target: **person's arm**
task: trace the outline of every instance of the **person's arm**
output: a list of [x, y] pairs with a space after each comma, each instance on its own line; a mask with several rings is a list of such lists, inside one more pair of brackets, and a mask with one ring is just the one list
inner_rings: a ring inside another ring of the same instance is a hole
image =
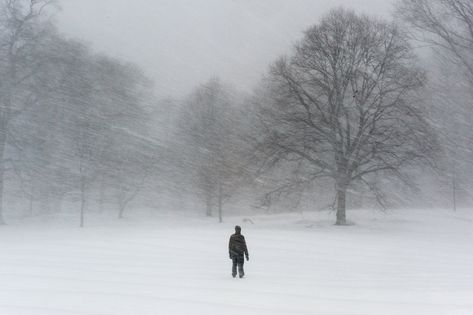
[[232, 259], [231, 246], [232, 240], [230, 236], [228, 248], [229, 250], [229, 255], [230, 259]]
[[245, 238], [243, 237], [244, 252], [246, 257], [247, 262], [249, 259], [249, 255], [247, 247]]

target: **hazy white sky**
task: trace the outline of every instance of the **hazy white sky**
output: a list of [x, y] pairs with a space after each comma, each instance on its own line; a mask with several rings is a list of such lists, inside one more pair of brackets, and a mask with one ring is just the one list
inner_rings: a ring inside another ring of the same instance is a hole
[[202, 0], [61, 0], [62, 10], [57, 17], [62, 33], [90, 42], [95, 50], [136, 63], [155, 81], [158, 96], [179, 96], [213, 76], [217, 76], [241, 89], [250, 89], [267, 69], [268, 64], [280, 55], [290, 51], [292, 44], [301, 38], [303, 30], [317, 22], [319, 18], [331, 8], [341, 5], [355, 9], [360, 12], [381, 16], [389, 16], [392, 9], [391, 1], [377, 0]]

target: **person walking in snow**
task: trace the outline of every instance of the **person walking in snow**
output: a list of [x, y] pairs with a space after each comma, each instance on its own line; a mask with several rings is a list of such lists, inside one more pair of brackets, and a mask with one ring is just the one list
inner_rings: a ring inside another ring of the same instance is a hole
[[235, 234], [231, 235], [229, 242], [229, 255], [233, 262], [232, 269], [232, 276], [235, 278], [237, 274], [237, 266], [238, 268], [238, 273], [240, 278], [244, 278], [244, 271], [243, 267], [244, 263], [244, 256], [246, 256], [246, 260], [249, 261], [249, 256], [247, 247], [246, 242], [244, 237], [241, 233], [241, 227], [237, 225], [235, 228]]

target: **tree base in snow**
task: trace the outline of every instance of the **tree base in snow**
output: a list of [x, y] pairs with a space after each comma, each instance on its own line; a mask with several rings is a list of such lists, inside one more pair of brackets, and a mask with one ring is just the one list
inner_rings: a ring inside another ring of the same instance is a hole
[[338, 221], [333, 225], [340, 226], [351, 226], [356, 225], [352, 222], [345, 221], [341, 222], [338, 222]]

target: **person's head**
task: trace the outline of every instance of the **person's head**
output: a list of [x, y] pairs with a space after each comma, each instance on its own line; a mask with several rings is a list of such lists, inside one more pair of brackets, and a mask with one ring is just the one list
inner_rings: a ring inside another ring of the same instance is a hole
[[240, 234], [241, 232], [241, 227], [237, 225], [235, 227], [235, 232], [236, 234]]

